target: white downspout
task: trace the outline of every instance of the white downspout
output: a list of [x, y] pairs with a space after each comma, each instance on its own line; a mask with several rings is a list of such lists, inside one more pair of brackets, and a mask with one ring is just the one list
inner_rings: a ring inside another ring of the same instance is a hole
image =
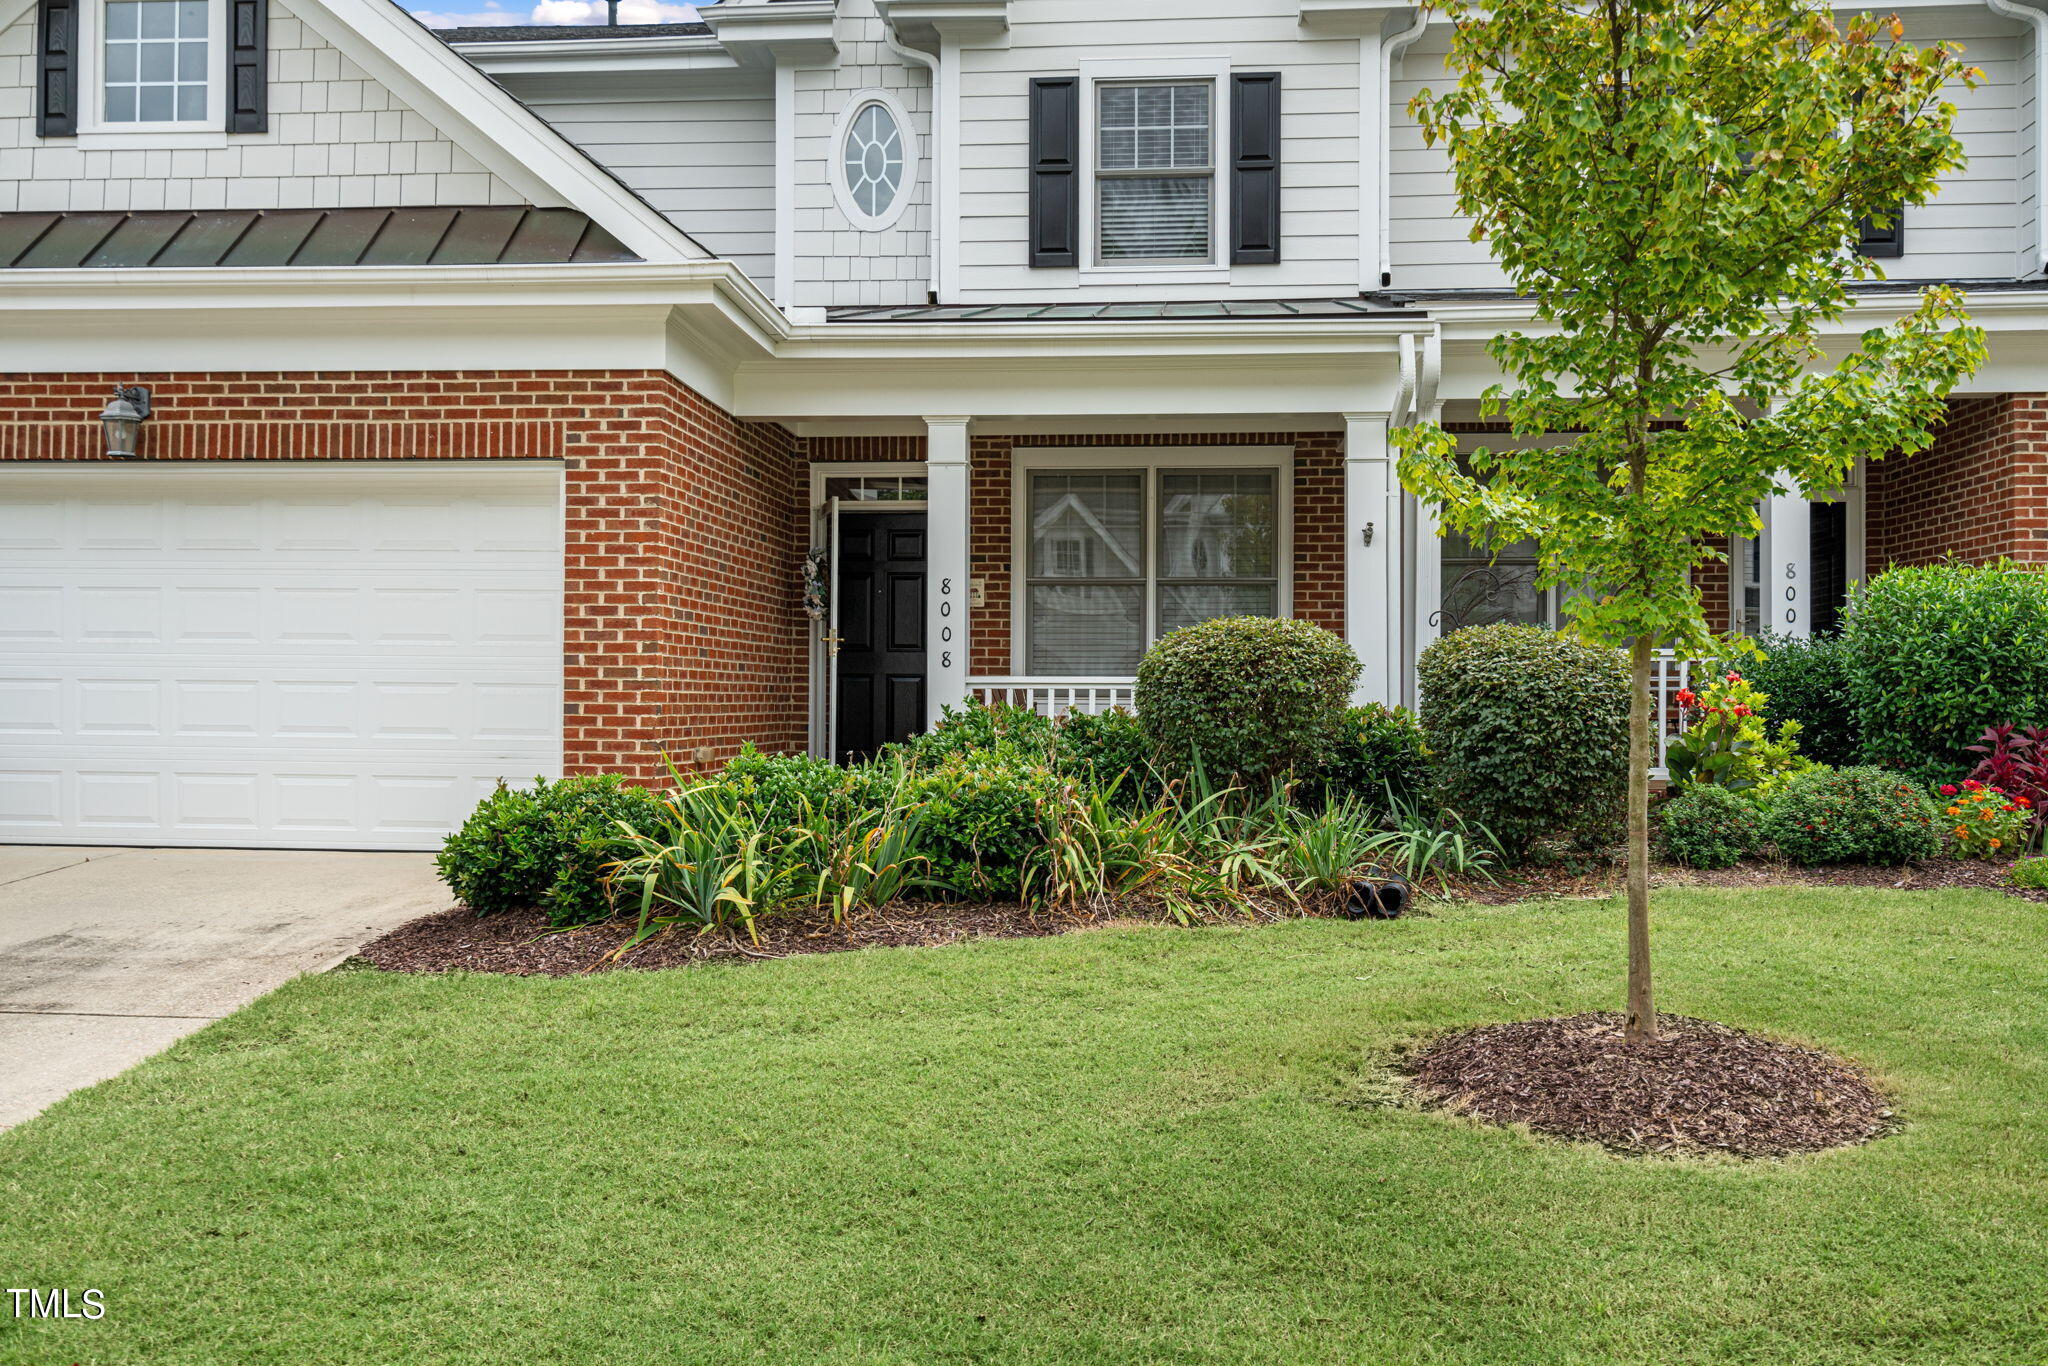
[[1411, 26], [1381, 42], [1374, 95], [1381, 141], [1373, 156], [1378, 216], [1374, 288], [1386, 288], [1391, 282], [1391, 119], [1390, 108], [1392, 75], [1398, 70], [1407, 49], [1422, 37], [1428, 26], [1430, 11], [1420, 7]]
[[2032, 265], [2035, 273], [2048, 273], [2048, 199], [2048, 136], [2048, 127], [2044, 127], [2041, 102], [2048, 97], [2048, 13], [2029, 5], [2015, 3], [2011, 0], [1984, 0], [1988, 8], [1996, 15], [2028, 24], [2034, 36], [2034, 97], [2035, 119], [2034, 177], [2035, 259]]
[[930, 220], [927, 233], [929, 278], [928, 291], [933, 300], [938, 299], [942, 277], [942, 257], [947, 253], [945, 202], [946, 168], [950, 144], [949, 132], [940, 117], [942, 65], [937, 55], [904, 45], [885, 24], [884, 39], [889, 50], [907, 61], [924, 67], [931, 75], [930, 144]]

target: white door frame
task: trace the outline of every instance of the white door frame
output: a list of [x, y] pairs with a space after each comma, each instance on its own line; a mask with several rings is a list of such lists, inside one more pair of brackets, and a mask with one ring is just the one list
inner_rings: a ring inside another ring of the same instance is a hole
[[828, 548], [825, 576], [829, 601], [828, 620], [821, 629], [811, 629], [807, 655], [807, 686], [810, 702], [807, 729], [807, 751], [813, 758], [832, 758], [836, 738], [836, 662], [824, 643], [827, 632], [836, 631], [838, 620], [838, 515], [906, 511], [929, 512], [926, 500], [851, 502], [824, 496], [828, 479], [865, 476], [928, 477], [925, 461], [871, 461], [867, 462], [815, 462], [810, 467], [808, 504], [814, 544]]

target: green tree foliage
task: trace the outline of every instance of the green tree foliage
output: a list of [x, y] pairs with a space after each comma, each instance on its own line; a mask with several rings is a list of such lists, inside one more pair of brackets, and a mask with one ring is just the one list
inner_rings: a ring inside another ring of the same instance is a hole
[[1592, 639], [1629, 646], [1632, 662], [1630, 817], [1630, 1037], [1652, 1036], [1647, 883], [1651, 655], [1660, 642], [1708, 656], [1712, 649], [1690, 573], [1729, 532], [1756, 533], [1755, 504], [1779, 485], [1818, 495], [1839, 485], [1855, 458], [1924, 448], [1948, 390], [1979, 363], [1984, 345], [1953, 291], [1931, 288], [1905, 316], [1823, 359], [1821, 336], [1846, 318], [1850, 283], [1876, 269], [1853, 252], [1858, 220], [1927, 201], [1940, 174], [1963, 163], [1944, 89], [1978, 78], [1951, 47], [1909, 48], [1896, 19], [1838, 19], [1817, 0], [1607, 0], [1584, 7], [1529, 0], [1445, 0], [1456, 26], [1448, 61], [1456, 85], [1420, 93], [1412, 106], [1430, 142], [1448, 142], [1461, 208], [1533, 308], [1532, 326], [1498, 336], [1489, 347], [1507, 380], [1487, 391], [1485, 413], [1504, 416], [1517, 438], [1575, 433], [1567, 444], [1532, 441], [1472, 452], [1461, 469], [1453, 437], [1433, 422], [1397, 432], [1405, 486], [1442, 506], [1446, 525], [1485, 542], [1535, 538], [1544, 586], [1600, 586], [1573, 603], [1578, 628]]

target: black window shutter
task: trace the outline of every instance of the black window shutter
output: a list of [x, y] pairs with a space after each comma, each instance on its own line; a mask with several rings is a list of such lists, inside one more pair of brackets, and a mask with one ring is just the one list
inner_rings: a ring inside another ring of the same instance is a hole
[[1079, 231], [1079, 164], [1080, 84], [1077, 76], [1032, 79], [1029, 105], [1030, 171], [1029, 194], [1029, 264], [1033, 267], [1076, 267], [1080, 264]]
[[1231, 191], [1231, 263], [1236, 264], [1278, 264], [1281, 260], [1281, 74], [1276, 72], [1234, 74], [1232, 80], [1231, 121], [1232, 176]]
[[1903, 204], [1885, 214], [1866, 217], [1859, 221], [1858, 254], [1874, 258], [1898, 258], [1903, 256], [1905, 238], [1903, 218]]
[[38, 0], [37, 135], [44, 137], [71, 136], [77, 132], [77, 0]]
[[267, 131], [267, 0], [230, 0], [230, 14], [227, 131], [234, 133], [261, 133]]

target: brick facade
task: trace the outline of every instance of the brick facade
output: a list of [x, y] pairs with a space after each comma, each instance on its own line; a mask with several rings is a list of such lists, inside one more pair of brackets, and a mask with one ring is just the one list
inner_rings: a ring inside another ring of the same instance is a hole
[[2009, 394], [1951, 401], [1949, 418], [1931, 447], [1919, 454], [1872, 463], [1866, 474], [1866, 569], [1871, 576], [1892, 565], [1924, 564], [1950, 556], [1980, 562], [2005, 557], [2031, 563], [2048, 563], [2048, 394]]
[[[1343, 433], [1332, 433], [1111, 434], [1049, 437], [977, 436], [970, 440], [970, 572], [983, 583], [983, 606], [970, 610], [971, 675], [1000, 676], [1016, 673], [1011, 656], [1013, 567], [1013, 494], [1012, 453], [1019, 447], [1161, 448], [1219, 446], [1294, 446], [1292, 587], [1294, 615], [1342, 634], [1344, 629], [1342, 517], [1343, 513]], [[799, 448], [800, 461], [842, 463], [924, 460], [926, 443], [922, 437], [837, 437], [806, 439]]]
[[96, 418], [115, 382], [148, 384], [156, 409], [143, 431], [141, 454], [149, 460], [562, 459], [566, 468], [564, 759], [567, 772], [615, 771], [652, 779], [665, 752], [684, 765], [729, 754], [749, 739], [771, 750], [801, 749], [805, 742], [805, 647], [795, 569], [802, 541], [801, 502], [790, 497], [797, 441], [777, 425], [739, 422], [662, 371], [534, 372], [0, 375], [0, 459], [104, 461]]

